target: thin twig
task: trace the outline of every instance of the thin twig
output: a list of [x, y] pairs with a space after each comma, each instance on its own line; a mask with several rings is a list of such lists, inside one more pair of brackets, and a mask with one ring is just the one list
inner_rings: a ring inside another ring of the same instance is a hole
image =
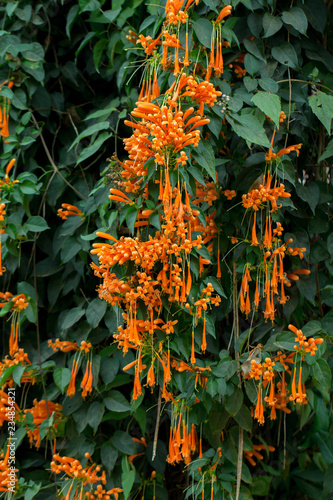
[[[237, 265], [235, 261], [233, 264], [233, 305], [234, 323], [233, 327], [235, 344], [239, 336], [239, 320], [238, 307], [237, 284], [237, 273], [236, 271]], [[237, 467], [236, 500], [239, 500], [240, 489], [242, 472], [243, 458], [243, 427], [239, 426], [238, 454]], [[235, 357], [237, 361], [238, 365], [239, 385], [240, 389], [242, 387], [242, 383], [240, 366], [239, 359], [239, 352], [235, 350]]]
[[157, 410], [157, 416], [155, 429], [153, 445], [152, 457], [152, 461], [154, 461], [156, 454], [157, 444], [159, 427], [160, 419], [161, 408], [162, 392], [160, 388], [159, 394]]
[[40, 133], [40, 138], [44, 148], [45, 152], [52, 167], [55, 171], [70, 188], [82, 199], [86, 201], [87, 201], [87, 198], [85, 197], [73, 186], [67, 180], [62, 174], [55, 163], [52, 157], [45, 141], [37, 121], [33, 114], [33, 112], [31, 115], [34, 123], [37, 129]]

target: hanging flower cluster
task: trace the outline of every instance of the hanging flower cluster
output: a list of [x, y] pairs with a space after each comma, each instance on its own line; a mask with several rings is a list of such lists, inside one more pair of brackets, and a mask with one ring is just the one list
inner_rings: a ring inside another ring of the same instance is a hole
[[92, 345], [90, 342], [82, 341], [80, 346], [75, 342], [57, 340], [55, 342], [49, 339], [48, 344], [56, 353], [58, 349], [63, 352], [77, 351], [74, 357], [72, 365], [71, 376], [67, 391], [67, 396], [74, 396], [76, 392], [76, 378], [81, 359], [81, 354], [88, 358], [86, 364], [84, 375], [80, 386], [82, 390], [82, 397], [84, 398], [92, 392], [93, 377], [92, 364]]
[[28, 411], [33, 417], [34, 430], [28, 429], [27, 432], [31, 447], [33, 443], [37, 450], [39, 449], [41, 440], [40, 431], [40, 427], [43, 422], [48, 418], [53, 417], [53, 420], [51, 430], [51, 438], [54, 437], [54, 449], [56, 445], [55, 437], [58, 425], [60, 420], [62, 416], [62, 406], [61, 404], [50, 401], [43, 400], [39, 401], [36, 398], [33, 402], [33, 407], [29, 409], [24, 410], [25, 415]]
[[[116, 488], [106, 491], [103, 487], [106, 483], [105, 471], [102, 471], [101, 475], [97, 475], [101, 472], [101, 467], [93, 462], [88, 452], [85, 455], [93, 465], [84, 468], [79, 461], [71, 457], [61, 456], [58, 454], [54, 454], [51, 464], [51, 471], [57, 474], [63, 474], [65, 478], [64, 487], [69, 485], [66, 496], [61, 497], [65, 500], [69, 500], [69, 498], [84, 500], [93, 500], [97, 499], [106, 500], [110, 500], [112, 494], [116, 500], [119, 498], [119, 493], [123, 491], [121, 488]], [[103, 484], [96, 485], [96, 490], [92, 490], [92, 486], [99, 482]], [[87, 491], [85, 486], [89, 485], [91, 491]]]
[[[259, 382], [258, 387], [258, 394], [257, 401], [254, 413], [254, 418], [262, 425], [265, 421], [264, 413], [265, 405], [270, 408], [270, 419], [273, 420], [277, 418], [276, 413], [277, 409], [289, 414], [291, 410], [287, 406], [289, 401], [303, 405], [307, 404], [308, 400], [305, 389], [305, 384], [302, 380], [302, 365], [300, 364], [297, 377], [298, 363], [296, 367], [297, 355], [301, 354], [301, 363], [304, 359], [304, 354], [309, 353], [314, 356], [318, 346], [323, 342], [323, 338], [311, 338], [307, 339], [302, 332], [292, 325], [287, 326], [296, 336], [295, 340], [297, 343], [294, 347], [295, 351], [287, 355], [280, 352], [274, 359], [266, 358], [264, 363], [259, 362], [254, 359], [250, 360], [251, 366], [251, 370], [246, 375], [246, 379], [252, 379]], [[285, 370], [277, 372], [274, 368], [276, 362], [280, 362]], [[285, 372], [289, 377], [289, 383], [286, 379]], [[293, 370], [290, 365], [294, 365]], [[298, 380], [296, 388], [296, 379]]]
[[171, 464], [178, 463], [183, 460], [185, 464], [191, 463], [191, 455], [197, 451], [198, 439], [194, 423], [192, 423], [190, 430], [188, 425], [189, 415], [189, 410], [183, 407], [185, 406], [173, 403], [172, 408], [172, 412], [168, 453], [167, 462]]

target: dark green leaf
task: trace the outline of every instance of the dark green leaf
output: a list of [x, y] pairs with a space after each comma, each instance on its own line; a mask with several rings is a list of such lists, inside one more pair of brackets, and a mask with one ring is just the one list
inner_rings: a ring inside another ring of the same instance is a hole
[[297, 7], [293, 7], [288, 11], [284, 11], [282, 14], [282, 21], [286, 24], [290, 25], [299, 32], [303, 34], [306, 34], [308, 23], [306, 16], [304, 12], [301, 8]]
[[226, 115], [226, 119], [230, 124], [235, 133], [249, 142], [269, 148], [271, 147], [270, 143], [266, 135], [263, 127], [259, 121], [254, 115], [248, 114], [239, 115], [233, 114], [229, 114], [231, 115]]
[[315, 209], [319, 202], [320, 196], [320, 191], [318, 185], [312, 182], [313, 183], [308, 183], [304, 185], [303, 185], [299, 183], [296, 184], [296, 190], [297, 194], [301, 199], [309, 204], [311, 209], [313, 213], [315, 213]]
[[118, 457], [118, 451], [112, 446], [111, 442], [107, 441], [109, 442], [104, 442], [101, 447], [101, 460], [103, 464], [107, 469], [109, 471], [111, 471], [114, 467]]
[[16, 367], [16, 365], [11, 365], [13, 366], [8, 367], [2, 374], [0, 378], [0, 386], [1, 388], [10, 377], [13, 373]]
[[211, 41], [212, 31], [213, 27], [211, 23], [208, 19], [200, 18], [197, 21], [192, 24], [193, 29], [200, 43], [204, 46], [208, 48], [211, 48]]
[[280, 18], [272, 16], [270, 13], [266, 12], [263, 17], [263, 21], [262, 21], [264, 32], [264, 37], [270, 37], [272, 36], [280, 30], [283, 25], [283, 24]]
[[333, 115], [333, 96], [324, 93], [324, 92], [319, 91], [314, 95], [309, 96], [309, 104], [313, 112], [321, 122], [324, 126], [330, 136], [331, 127], [331, 123]]
[[275, 94], [271, 94], [267, 92], [259, 91], [250, 99], [264, 114], [268, 116], [272, 119], [275, 124], [278, 129], [279, 127], [279, 122], [281, 110], [281, 102], [279, 97]]
[[77, 241], [75, 237], [69, 236], [70, 237], [66, 238], [62, 246], [61, 251], [61, 259], [63, 263], [66, 263], [73, 259], [73, 258], [81, 249], [81, 244]]
[[69, 310], [62, 322], [62, 329], [67, 329], [71, 327], [77, 322], [78, 322], [85, 312], [85, 310], [80, 307], [76, 307], [70, 310]]
[[83, 162], [85, 160], [90, 157], [98, 151], [104, 142], [112, 136], [112, 133], [102, 132], [93, 143], [89, 146], [83, 149], [78, 158], [77, 163]]
[[271, 52], [274, 59], [282, 64], [297, 70], [298, 64], [298, 60], [296, 52], [293, 46], [288, 42], [284, 42], [277, 47], [273, 47]]
[[33, 216], [28, 218], [27, 222], [24, 224], [24, 228], [28, 231], [37, 232], [41, 232], [46, 230], [50, 228], [48, 226], [46, 221], [43, 217], [39, 216]]
[[324, 153], [322, 154], [318, 160], [318, 162], [320, 162], [324, 160], [333, 156], [333, 140], [331, 140], [328, 144], [326, 148]]
[[56, 368], [53, 373], [53, 378], [55, 383], [61, 392], [62, 393], [64, 393], [65, 389], [68, 385], [70, 381], [71, 377], [71, 371], [67, 368]]
[[314, 365], [313, 366], [314, 376], [315, 378], [320, 384], [323, 387], [328, 391], [330, 389], [332, 381], [332, 374], [328, 364], [325, 359], [318, 359]]
[[225, 406], [228, 412], [233, 416], [237, 414], [240, 410], [242, 406], [244, 395], [243, 397], [243, 393], [238, 387], [234, 390], [233, 394], [228, 397], [226, 401]]
[[106, 312], [107, 308], [107, 302], [98, 298], [96, 298], [90, 302], [86, 310], [86, 317], [88, 322], [93, 328], [97, 327], [104, 316]]
[[136, 452], [136, 446], [131, 437], [127, 432], [119, 430], [117, 430], [113, 435], [111, 441], [113, 446], [122, 453], [129, 455], [137, 453]]
[[104, 414], [105, 410], [104, 404], [100, 402], [96, 401], [89, 406], [87, 417], [87, 420], [89, 424], [93, 429], [96, 432]]
[[107, 121], [103, 121], [90, 126], [87, 128], [80, 134], [78, 136], [73, 142], [68, 150], [69, 151], [79, 142], [84, 138], [92, 135], [102, 130], [108, 129], [110, 127], [110, 123]]
[[130, 470], [122, 473], [122, 485], [123, 493], [125, 500], [127, 500], [131, 491], [133, 485], [135, 480], [135, 472], [134, 470]]
[[131, 410], [131, 406], [129, 402], [127, 400], [119, 391], [115, 390], [111, 390], [106, 398], [104, 398], [104, 403], [107, 408], [111, 411], [116, 412], [125, 412]]
[[200, 141], [199, 146], [193, 152], [193, 156], [200, 166], [205, 169], [214, 182], [216, 177], [215, 170], [215, 158], [213, 149], [211, 145], [208, 141]]

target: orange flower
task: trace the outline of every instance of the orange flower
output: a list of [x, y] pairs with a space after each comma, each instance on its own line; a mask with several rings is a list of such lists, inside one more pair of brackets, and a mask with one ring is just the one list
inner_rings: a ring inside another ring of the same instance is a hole
[[71, 397], [75, 395], [75, 381], [78, 369], [78, 361], [77, 361], [74, 359], [71, 372], [71, 376], [69, 385], [67, 391], [66, 395]]
[[219, 14], [216, 20], [216, 22], [217, 24], [221, 22], [224, 18], [231, 14], [232, 8], [232, 6], [230, 5], [228, 5], [223, 8], [222, 9]]
[[155, 383], [155, 377], [154, 366], [155, 358], [153, 358], [152, 362], [147, 374], [147, 384], [145, 384], [151, 387], [151, 388], [154, 387]]
[[66, 220], [69, 215], [73, 215], [80, 216], [84, 218], [84, 214], [80, 209], [73, 205], [65, 203], [63, 203], [62, 206], [62, 208], [57, 211], [59, 216], [64, 220]]

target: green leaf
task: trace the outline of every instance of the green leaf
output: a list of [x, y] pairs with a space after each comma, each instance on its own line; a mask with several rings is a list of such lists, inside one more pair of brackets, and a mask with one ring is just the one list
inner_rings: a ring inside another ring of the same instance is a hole
[[305, 324], [302, 328], [303, 334], [308, 337], [311, 337], [322, 330], [322, 327], [320, 322], [315, 320], [312, 320]]
[[314, 215], [315, 213], [315, 209], [319, 202], [320, 198], [320, 191], [318, 185], [312, 182], [304, 185], [303, 185], [299, 183], [296, 184], [296, 192], [299, 197], [304, 201], [309, 204], [310, 207]]
[[77, 137], [73, 142], [68, 150], [69, 151], [79, 142], [84, 138], [92, 135], [102, 130], [108, 129], [110, 127], [110, 123], [107, 121], [102, 121], [104, 122], [97, 123], [87, 128], [80, 134]]
[[211, 22], [208, 19], [200, 18], [197, 21], [192, 24], [193, 29], [199, 41], [204, 47], [211, 48], [211, 43], [212, 31], [213, 27]]
[[84, 149], [83, 150], [80, 154], [77, 161], [77, 164], [84, 161], [85, 160], [90, 157], [98, 151], [103, 143], [112, 136], [112, 133], [102, 132], [92, 144]]
[[324, 160], [333, 156], [333, 140], [331, 140], [328, 144], [326, 148], [324, 153], [322, 154], [318, 160], [318, 162], [320, 162]]
[[25, 370], [25, 366], [20, 365], [16, 365], [16, 367], [13, 373], [13, 379], [15, 383], [19, 386], [21, 386], [21, 379], [23, 374]]
[[137, 453], [136, 452], [136, 446], [131, 437], [127, 432], [119, 430], [117, 430], [113, 435], [111, 441], [113, 446], [122, 453], [129, 455]]
[[8, 368], [2, 374], [0, 378], [0, 386], [1, 388], [10, 377], [13, 373], [16, 367], [16, 365], [13, 365]]
[[96, 70], [99, 74], [99, 66], [103, 53], [105, 49], [108, 44], [108, 40], [105, 38], [103, 38], [96, 43], [93, 50], [93, 59]]
[[322, 359], [318, 359], [314, 365], [313, 366], [313, 370], [315, 379], [316, 379], [325, 390], [329, 391], [331, 386], [332, 380], [332, 374], [329, 366], [326, 360]]
[[76, 51], [75, 54], [75, 61], [76, 61], [78, 56], [83, 49], [89, 42], [90, 40], [96, 36], [96, 33], [94, 32], [88, 32], [82, 41], [79, 47]]
[[97, 327], [104, 316], [106, 312], [107, 308], [107, 302], [98, 298], [96, 298], [90, 302], [86, 310], [86, 317], [88, 322], [93, 328]]
[[306, 34], [308, 23], [307, 18], [304, 12], [301, 8], [297, 7], [293, 7], [288, 11], [286, 11], [282, 12], [282, 21], [286, 24], [290, 25], [299, 32], [303, 34]]
[[135, 479], [135, 472], [134, 470], [130, 470], [122, 473], [122, 485], [123, 493], [125, 500], [129, 499], [128, 498], [134, 483]]
[[43, 47], [38, 43], [34, 42], [30, 44], [28, 50], [22, 51], [22, 55], [23, 55], [25, 59], [32, 61], [43, 61], [45, 55]]
[[259, 91], [250, 99], [263, 113], [271, 118], [275, 124], [278, 129], [279, 127], [279, 122], [281, 110], [281, 102], [280, 97], [275, 94], [271, 94], [263, 91]]
[[263, 17], [262, 24], [263, 24], [264, 34], [264, 38], [266, 38], [272, 36], [280, 30], [283, 25], [283, 24], [280, 18], [272, 16], [270, 13], [266, 12]]
[[200, 141], [199, 146], [192, 153], [194, 158], [202, 168], [204, 168], [213, 180], [214, 181], [216, 180], [215, 159], [214, 153], [213, 149], [211, 145], [208, 141]]
[[118, 457], [118, 451], [112, 446], [111, 442], [107, 441], [109, 442], [104, 442], [101, 447], [101, 458], [102, 464], [106, 467], [108, 471], [111, 471], [114, 467]]
[[61, 392], [63, 394], [70, 381], [71, 377], [71, 372], [68, 368], [64, 367], [66, 368], [56, 368], [53, 373], [53, 378], [55, 383]]
[[81, 317], [85, 314], [85, 310], [80, 307], [75, 307], [68, 311], [68, 312], [62, 322], [61, 326], [63, 330], [67, 329], [71, 327], [77, 322], [79, 321]]
[[279, 89], [279, 87], [277, 83], [271, 78], [267, 77], [263, 77], [259, 79], [259, 84], [262, 89], [273, 94], [277, 93]]
[[327, 21], [328, 15], [328, 8], [322, 0], [306, 0], [305, 4], [302, 1], [302, 7], [310, 24], [312, 25], [314, 29], [322, 33], [324, 32]]
[[243, 404], [242, 405], [240, 409], [234, 417], [233, 417], [237, 424], [241, 427], [248, 432], [252, 432], [252, 427], [253, 421], [250, 410]]
[[327, 493], [332, 493], [333, 491], [333, 465], [330, 465], [326, 470], [325, 472], [324, 483], [323, 482], [324, 492]]
[[262, 65], [262, 61], [261, 61], [249, 53], [245, 55], [244, 62], [244, 66], [248, 73], [252, 76], [256, 74], [258, 72]]
[[104, 403], [107, 408], [111, 411], [116, 412], [124, 412], [129, 411], [131, 410], [131, 406], [130, 404], [124, 396], [119, 391], [115, 390], [111, 390], [106, 398], [104, 398]]
[[99, 1], [97, 0], [79, 0], [80, 12], [80, 13], [85, 12], [92, 12], [101, 8], [101, 5]]
[[226, 410], [233, 416], [237, 414], [240, 410], [242, 406], [244, 397], [242, 391], [237, 386], [234, 391], [228, 398], [226, 401], [225, 406]]
[[81, 249], [81, 244], [77, 241], [75, 237], [71, 236], [67, 238], [66, 238], [62, 246], [61, 251], [61, 262], [66, 263], [73, 259], [73, 258]]
[[254, 495], [259, 496], [267, 496], [270, 490], [270, 486], [272, 478], [271, 476], [266, 476], [260, 475], [262, 476], [253, 477], [251, 485], [251, 491]]
[[327, 239], [327, 249], [333, 259], [333, 233], [330, 233]]
[[114, 10], [114, 9], [103, 11], [103, 15], [109, 22], [113, 22], [117, 17], [122, 10], [122, 8], [120, 7]]
[[11, 300], [9, 300], [0, 310], [0, 317], [1, 317], [8, 313], [11, 309], [13, 304]]
[[[117, 359], [111, 358], [110, 358], [103, 356], [101, 361], [100, 374], [104, 383], [107, 384], [112, 383], [115, 378], [117, 374], [119, 367], [119, 363]], [[106, 405], [108, 408], [107, 404]]]
[[249, 93], [256, 89], [258, 85], [258, 80], [255, 79], [247, 76], [245, 78], [244, 76], [243, 82], [246, 89]]
[[28, 489], [25, 491], [24, 496], [24, 500], [32, 500], [37, 494], [40, 490], [42, 486], [42, 483], [36, 483], [31, 480], [30, 480], [28, 484]]
[[249, 114], [237, 115], [231, 113], [225, 117], [232, 127], [235, 133], [249, 142], [268, 148], [272, 147], [271, 146], [266, 135], [263, 127], [259, 120], [253, 115]]
[[94, 402], [89, 407], [89, 408], [87, 416], [87, 421], [92, 428], [96, 432], [101, 421], [105, 411], [105, 407], [103, 403], [96, 401]]
[[296, 52], [293, 46], [288, 42], [284, 42], [277, 47], [273, 47], [271, 53], [273, 58], [282, 64], [297, 70], [298, 64], [298, 60]]
[[296, 282], [297, 287], [299, 291], [308, 301], [314, 305], [315, 305], [315, 296], [317, 292], [316, 282], [315, 281], [315, 277], [311, 275], [312, 276], [305, 277], [301, 277], [301, 279]]
[[50, 229], [46, 221], [43, 217], [39, 216], [31, 216], [33, 217], [29, 217], [27, 221], [24, 225], [25, 230], [35, 232], [41, 232]]
[[73, 25], [78, 14], [79, 8], [79, 6], [77, 5], [73, 5], [70, 9], [67, 16], [66, 23], [66, 33], [69, 39], [70, 39], [70, 32]]
[[135, 227], [134, 227], [137, 217], [138, 213], [138, 209], [133, 205], [131, 206], [129, 206], [125, 217], [127, 226], [131, 233], [132, 234], [134, 234], [135, 230]]
[[330, 136], [331, 130], [331, 123], [333, 115], [333, 96], [323, 93], [325, 92], [318, 91], [316, 95], [309, 96], [309, 104], [313, 112], [321, 122], [324, 126]]
[[245, 38], [243, 42], [245, 47], [247, 51], [258, 59], [266, 63], [266, 60], [264, 52], [264, 47], [262, 41], [259, 39], [250, 40], [246, 38]]

